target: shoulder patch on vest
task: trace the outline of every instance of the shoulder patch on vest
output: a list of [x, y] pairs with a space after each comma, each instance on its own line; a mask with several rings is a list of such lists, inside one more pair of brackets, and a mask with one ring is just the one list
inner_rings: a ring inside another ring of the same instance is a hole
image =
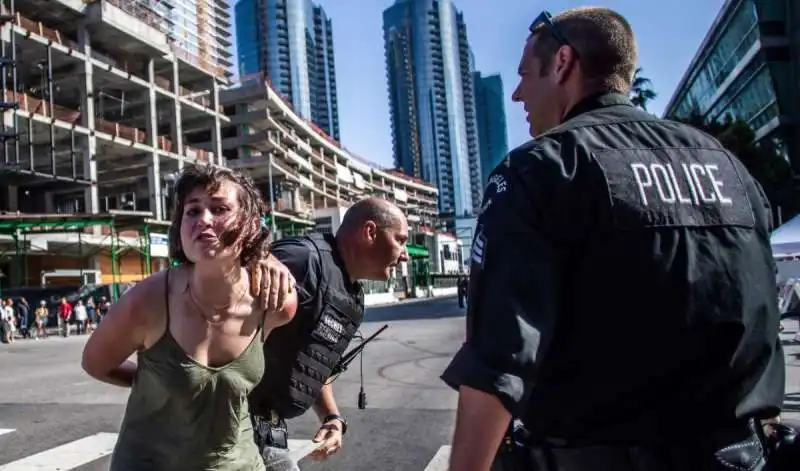
[[627, 229], [658, 227], [696, 227], [729, 226], [754, 227], [755, 218], [745, 185], [729, 154], [721, 149], [672, 148], [642, 149], [610, 149], [594, 151], [594, 155], [605, 176], [612, 207], [614, 222], [617, 227]]
[[471, 262], [478, 265], [478, 266], [482, 267], [484, 263], [484, 255], [486, 248], [487, 243], [486, 238], [481, 227], [478, 231], [473, 241], [473, 244], [471, 248]]

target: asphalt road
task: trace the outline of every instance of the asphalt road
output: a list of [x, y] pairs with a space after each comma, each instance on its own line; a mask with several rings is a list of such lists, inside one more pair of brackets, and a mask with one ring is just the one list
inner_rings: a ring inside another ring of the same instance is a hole
[[[358, 360], [334, 383], [338, 402], [351, 423], [343, 451], [324, 464], [304, 460], [301, 464], [303, 471], [352, 471], [367, 470], [444, 471], [453, 426], [456, 395], [437, 379], [464, 337], [463, 310], [459, 309], [454, 298], [441, 298], [436, 300], [410, 301], [399, 305], [368, 309], [362, 331], [366, 337], [386, 323], [390, 326], [378, 339], [367, 347], [363, 363], [364, 387], [368, 397], [368, 406], [364, 411], [356, 408], [360, 381]], [[91, 379], [80, 369], [79, 360], [85, 338], [74, 336], [66, 339], [56, 337], [38, 341], [18, 341], [11, 345], [0, 345], [0, 471], [98, 471], [108, 469], [108, 456], [113, 449], [128, 390], [104, 385]], [[798, 328], [796, 321], [788, 321], [782, 338], [785, 342], [787, 358], [787, 380], [786, 417], [800, 421], [800, 344], [791, 340]], [[309, 414], [290, 422], [290, 432], [294, 440], [309, 440], [317, 429], [316, 418]]]

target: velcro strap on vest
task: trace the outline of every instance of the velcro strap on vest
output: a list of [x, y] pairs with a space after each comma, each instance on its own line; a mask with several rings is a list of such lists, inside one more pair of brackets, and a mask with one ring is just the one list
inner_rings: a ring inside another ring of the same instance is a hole
[[326, 381], [332, 370], [332, 368], [325, 365], [310, 356], [305, 352], [298, 352], [298, 361], [295, 367], [296, 370], [300, 370], [303, 374], [303, 375], [320, 383]]
[[[295, 402], [304, 405], [304, 410], [307, 405], [312, 405], [316, 400], [317, 393], [321, 387], [319, 383], [316, 390], [311, 390], [311, 384], [302, 384], [297, 378], [293, 377], [290, 380], [290, 394]], [[306, 378], [303, 380], [312, 381]]]

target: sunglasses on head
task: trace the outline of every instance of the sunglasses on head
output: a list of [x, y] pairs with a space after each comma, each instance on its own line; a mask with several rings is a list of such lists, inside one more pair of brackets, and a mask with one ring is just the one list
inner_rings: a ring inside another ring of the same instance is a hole
[[576, 48], [569, 42], [561, 29], [552, 20], [551, 14], [547, 11], [544, 11], [539, 14], [529, 26], [529, 31], [533, 34], [537, 33], [541, 29], [546, 29], [553, 38], [562, 46], [567, 46], [571, 48], [576, 56], [578, 55]]

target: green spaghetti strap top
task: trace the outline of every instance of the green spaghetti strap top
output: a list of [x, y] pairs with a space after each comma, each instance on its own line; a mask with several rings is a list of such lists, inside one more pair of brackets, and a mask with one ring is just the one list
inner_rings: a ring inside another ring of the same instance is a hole
[[169, 332], [169, 270], [165, 277], [167, 281], [166, 329], [162, 337], [150, 348], [138, 354], [138, 368], [128, 401], [109, 471], [265, 471], [265, 466], [254, 441], [247, 400], [248, 394], [261, 380], [265, 367], [261, 338], [263, 322], [248, 346], [239, 357], [221, 367], [204, 366], [190, 358]]

